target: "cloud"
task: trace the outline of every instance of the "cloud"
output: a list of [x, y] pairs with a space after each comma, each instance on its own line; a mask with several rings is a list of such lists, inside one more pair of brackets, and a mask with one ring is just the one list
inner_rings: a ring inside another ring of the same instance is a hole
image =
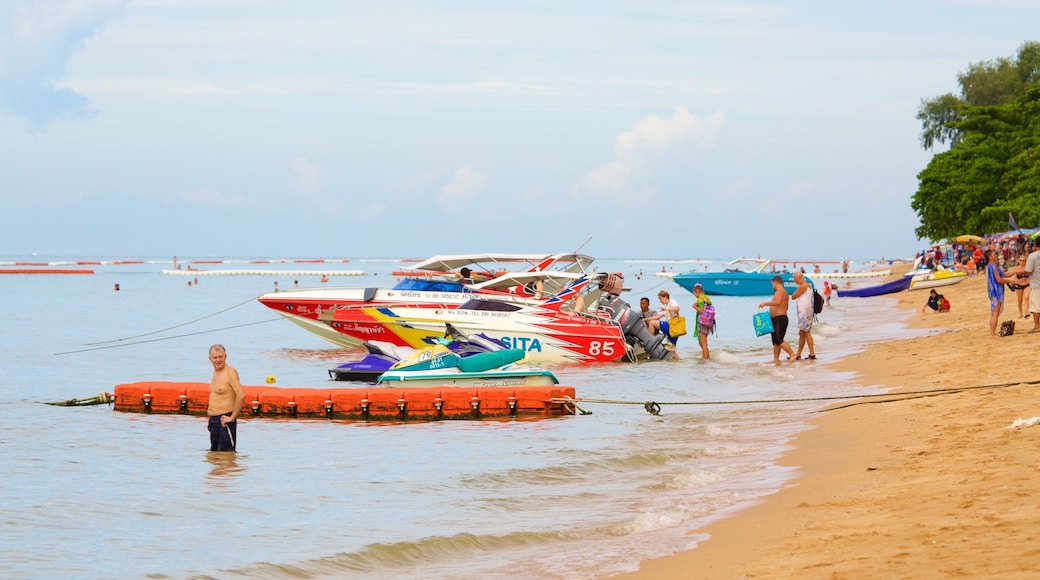
[[245, 196], [239, 195], [225, 196], [211, 190], [204, 188], [199, 189], [182, 191], [177, 193], [177, 199], [183, 202], [193, 204], [208, 205], [216, 207], [242, 207], [251, 205], [251, 203]]
[[635, 123], [630, 130], [620, 133], [615, 140], [615, 160], [588, 171], [580, 182], [572, 188], [572, 194], [579, 197], [586, 197], [606, 195], [620, 200], [635, 195], [645, 197], [652, 194], [654, 188], [646, 186], [638, 187], [634, 181], [651, 177], [656, 165], [667, 162], [677, 152], [693, 145], [705, 150], [712, 149], [724, 121], [722, 113], [715, 113], [703, 119], [690, 114], [685, 107], [677, 106], [670, 120], [651, 115]]
[[103, 29], [106, 23], [120, 14], [125, 6], [125, 0], [16, 0], [0, 4], [0, 108], [29, 121], [34, 130], [43, 130], [49, 123], [58, 118], [81, 119], [90, 116], [89, 105], [86, 97], [68, 88], [60, 88], [55, 85], [65, 77], [68, 60], [88, 39]]
[[314, 164], [304, 157], [300, 157], [295, 160], [293, 164], [293, 171], [294, 179], [290, 186], [292, 190], [300, 193], [309, 194], [317, 193], [321, 188], [321, 181], [322, 173], [321, 168]]
[[470, 166], [462, 166], [457, 169], [453, 177], [452, 181], [442, 187], [437, 197], [438, 202], [445, 204], [464, 200], [473, 196], [483, 190], [488, 179], [487, 175], [474, 171]]

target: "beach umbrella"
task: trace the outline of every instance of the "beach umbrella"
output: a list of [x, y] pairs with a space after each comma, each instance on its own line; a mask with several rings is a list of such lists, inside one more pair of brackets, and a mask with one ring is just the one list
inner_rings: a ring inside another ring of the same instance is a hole
[[960, 244], [975, 243], [985, 243], [986, 239], [982, 237], [974, 235], [961, 235], [952, 239], [951, 242]]

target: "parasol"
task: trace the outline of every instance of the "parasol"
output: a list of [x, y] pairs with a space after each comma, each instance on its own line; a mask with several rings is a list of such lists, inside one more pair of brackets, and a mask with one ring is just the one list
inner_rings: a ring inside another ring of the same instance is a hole
[[964, 244], [971, 243], [985, 243], [986, 239], [982, 237], [974, 235], [961, 235], [956, 237], [951, 240], [952, 243]]

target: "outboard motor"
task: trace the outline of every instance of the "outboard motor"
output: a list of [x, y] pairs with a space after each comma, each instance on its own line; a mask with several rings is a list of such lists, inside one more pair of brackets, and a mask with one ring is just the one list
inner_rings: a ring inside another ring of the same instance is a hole
[[[611, 318], [620, 325], [627, 342], [633, 345], [637, 344], [641, 345], [650, 359], [659, 360], [672, 356], [670, 352], [665, 348], [663, 335], [652, 335], [639, 314], [633, 311], [627, 302], [623, 301], [615, 294], [608, 294], [604, 293], [599, 300], [599, 310], [611, 313]], [[617, 286], [620, 292], [620, 282]]]

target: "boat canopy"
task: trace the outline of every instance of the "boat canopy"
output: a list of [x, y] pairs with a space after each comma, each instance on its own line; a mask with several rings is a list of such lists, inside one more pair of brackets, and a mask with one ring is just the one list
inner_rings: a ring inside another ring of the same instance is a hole
[[564, 253], [566, 254], [483, 254], [439, 255], [407, 267], [406, 269], [439, 272], [454, 271], [466, 266], [474, 270], [496, 271], [504, 269], [509, 271], [538, 269], [539, 270], [574, 271], [584, 272], [595, 259], [584, 254]]
[[771, 259], [751, 258], [740, 257], [727, 263], [732, 268], [727, 271], [738, 271], [752, 273], [756, 273], [765, 272], [771, 263]]

